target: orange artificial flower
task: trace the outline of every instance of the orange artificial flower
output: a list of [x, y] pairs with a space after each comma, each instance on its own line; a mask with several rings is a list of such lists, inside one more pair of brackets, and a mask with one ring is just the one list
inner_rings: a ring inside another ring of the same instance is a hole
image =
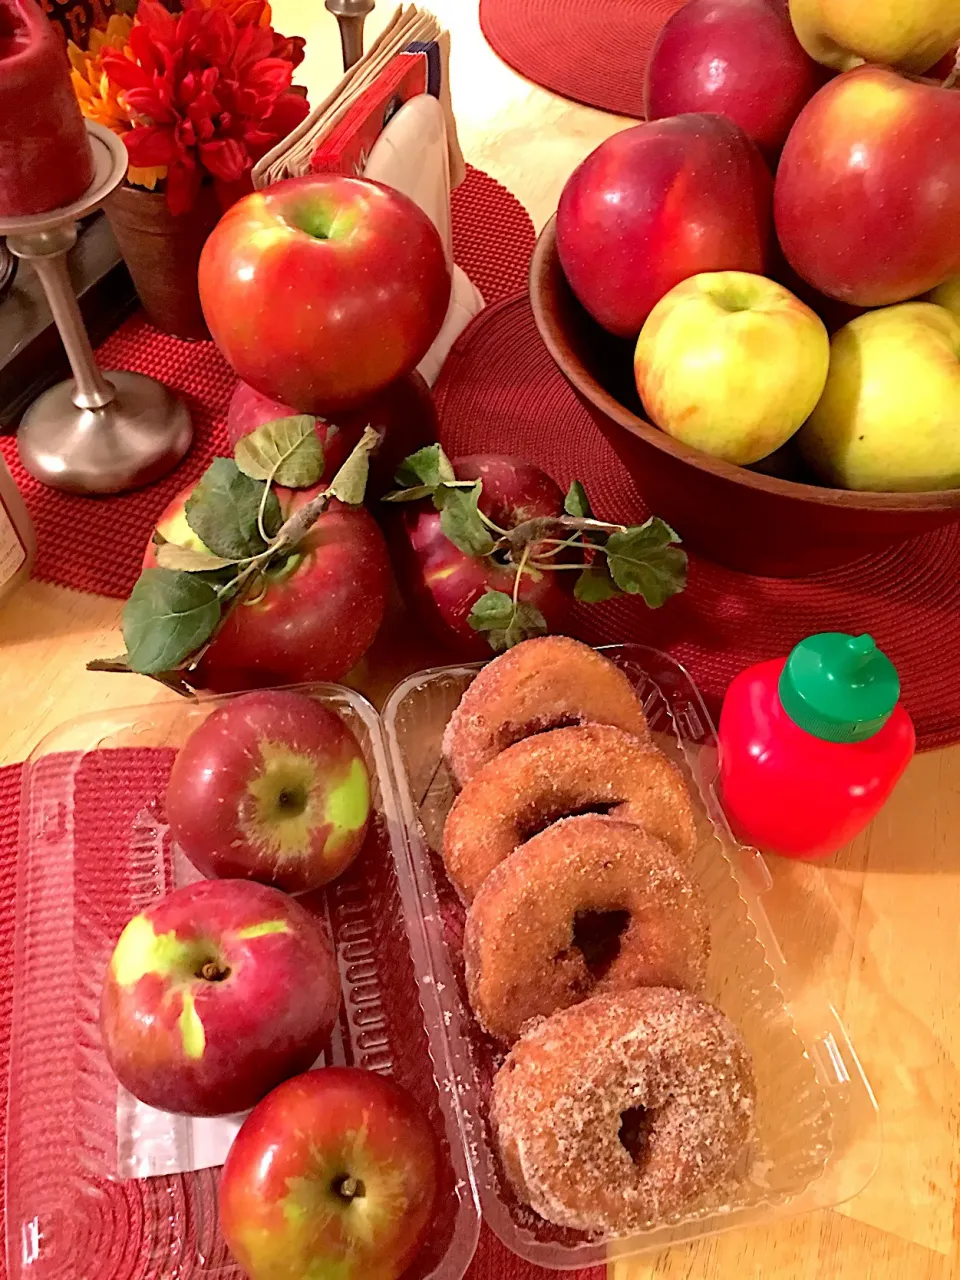
[[[71, 40], [68, 45], [72, 84], [83, 115], [120, 136], [130, 131], [136, 120], [125, 107], [121, 93], [111, 82], [103, 70], [102, 57], [106, 52], [125, 53], [134, 19], [126, 16], [112, 15], [105, 30], [94, 29], [89, 33], [89, 50], [83, 51]], [[159, 181], [166, 177], [166, 167], [138, 168], [131, 166], [128, 170], [128, 179], [132, 184], [153, 190]]]

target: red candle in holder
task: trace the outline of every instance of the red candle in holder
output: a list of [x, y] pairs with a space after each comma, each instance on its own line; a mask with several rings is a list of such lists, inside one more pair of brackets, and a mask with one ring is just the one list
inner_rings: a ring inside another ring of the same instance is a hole
[[0, 0], [0, 218], [31, 216], [69, 205], [81, 197], [94, 178], [94, 159], [80, 110], [72, 89], [62, 43], [34, 0]]

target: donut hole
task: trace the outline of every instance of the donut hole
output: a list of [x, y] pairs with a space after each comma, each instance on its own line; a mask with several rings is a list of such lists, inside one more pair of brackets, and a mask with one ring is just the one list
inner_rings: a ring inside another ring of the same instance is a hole
[[620, 955], [623, 936], [629, 926], [631, 917], [629, 911], [620, 909], [578, 911], [574, 916], [572, 946], [581, 952], [586, 967], [594, 981], [602, 980]]
[[649, 1157], [649, 1141], [653, 1125], [654, 1111], [640, 1106], [625, 1109], [620, 1116], [621, 1122], [618, 1135], [621, 1144], [627, 1152], [635, 1166], [641, 1169]]

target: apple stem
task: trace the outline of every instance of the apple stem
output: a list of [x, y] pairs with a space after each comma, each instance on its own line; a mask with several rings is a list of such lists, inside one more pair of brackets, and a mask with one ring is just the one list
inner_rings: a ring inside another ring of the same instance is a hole
[[212, 982], [218, 982], [227, 978], [230, 972], [229, 968], [221, 966], [219, 962], [215, 960], [208, 960], [200, 968], [199, 975], [202, 979]]
[[365, 1190], [362, 1182], [358, 1179], [349, 1175], [343, 1175], [335, 1184], [336, 1193], [344, 1199], [350, 1201], [365, 1194]]

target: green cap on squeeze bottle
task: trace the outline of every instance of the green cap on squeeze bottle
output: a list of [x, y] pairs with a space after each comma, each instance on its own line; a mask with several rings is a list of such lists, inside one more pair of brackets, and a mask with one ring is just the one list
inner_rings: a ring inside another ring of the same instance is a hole
[[844, 633], [821, 633], [805, 639], [792, 650], [780, 677], [778, 690], [781, 703], [788, 716], [801, 728], [815, 737], [837, 743], [855, 743], [870, 738], [884, 726], [899, 700], [900, 682], [895, 668], [869, 635], [851, 636]]

